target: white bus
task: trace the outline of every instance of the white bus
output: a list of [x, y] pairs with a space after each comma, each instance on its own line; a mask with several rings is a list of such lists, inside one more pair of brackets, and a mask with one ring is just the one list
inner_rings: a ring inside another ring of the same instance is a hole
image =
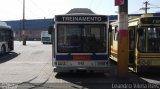
[[50, 43], [51, 43], [51, 35], [47, 33], [49, 32], [47, 31], [42, 31], [41, 34], [41, 41], [43, 44]]
[[[68, 13], [64, 15], [56, 15], [55, 18], [55, 22], [54, 27], [56, 27], [52, 30], [53, 46], [53, 59], [52, 57], [54, 70], [56, 72], [75, 72], [79, 71], [94, 72], [107, 72], [110, 67], [109, 64], [109, 51], [108, 44], [109, 46], [108, 35], [108, 29], [109, 25], [108, 24], [108, 17], [105, 15], [100, 15], [94, 14], [91, 10], [87, 9], [73, 9]], [[48, 33], [51, 33], [50, 29]]]
[[13, 32], [10, 26], [5, 23], [5, 22], [0, 21], [0, 54], [1, 56], [7, 53], [8, 52], [12, 51], [14, 48], [14, 41]]

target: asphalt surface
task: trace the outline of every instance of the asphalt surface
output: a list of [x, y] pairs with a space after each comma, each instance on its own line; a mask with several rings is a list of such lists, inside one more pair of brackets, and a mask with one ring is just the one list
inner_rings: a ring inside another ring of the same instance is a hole
[[57, 73], [53, 72], [52, 61], [52, 46], [51, 44], [47, 44], [43, 45], [41, 42], [37, 41], [27, 41], [27, 45], [25, 46], [22, 45], [22, 42], [16, 41], [15, 42], [15, 50], [6, 55], [2, 57], [0, 57], [0, 89], [114, 89], [112, 88], [118, 89], [116, 88], [123, 89], [159, 89], [160, 82], [160, 78], [158, 73], [154, 74], [147, 73], [143, 74], [136, 74], [129, 70], [128, 75], [128, 77], [124, 78], [118, 78], [117, 75], [117, 68], [116, 63], [111, 62], [111, 68], [108, 72], [103, 74], [101, 73]]

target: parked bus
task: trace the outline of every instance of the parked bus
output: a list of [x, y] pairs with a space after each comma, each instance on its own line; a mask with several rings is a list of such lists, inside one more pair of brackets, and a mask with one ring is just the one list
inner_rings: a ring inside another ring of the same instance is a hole
[[8, 52], [12, 51], [14, 48], [14, 41], [13, 32], [10, 26], [9, 26], [4, 22], [0, 21], [0, 54], [1, 56], [7, 53]]
[[104, 72], [108, 71], [109, 67], [109, 61], [108, 34], [108, 17], [104, 15], [100, 15], [94, 14], [91, 10], [87, 9], [71, 9], [67, 14], [63, 15], [56, 15], [55, 18], [55, 22], [54, 29], [52, 32], [52, 36], [54, 40], [53, 45], [53, 61], [54, 71], [57, 72], [75, 72], [79, 71], [94, 72]]
[[47, 31], [42, 31], [41, 34], [41, 41], [43, 44], [50, 43], [51, 43], [52, 39], [51, 41], [51, 35], [47, 33], [49, 32]]
[[[128, 23], [129, 41], [129, 63], [130, 69], [131, 69], [136, 72], [145, 72], [150, 68], [160, 68], [160, 17], [154, 16], [147, 14], [149, 15], [143, 15], [139, 17], [135, 18], [134, 17], [130, 17]], [[111, 40], [112, 38], [111, 47], [111, 59], [115, 60], [113, 61], [118, 61], [117, 57], [118, 53], [118, 46], [117, 48], [118, 40], [117, 42], [118, 36], [118, 26], [117, 22], [113, 22], [112, 25], [112, 33]]]

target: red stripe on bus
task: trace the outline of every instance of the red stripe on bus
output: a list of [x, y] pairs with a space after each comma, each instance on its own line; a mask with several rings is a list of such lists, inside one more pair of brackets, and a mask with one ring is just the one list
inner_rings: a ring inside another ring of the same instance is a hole
[[91, 60], [91, 56], [85, 55], [73, 55], [73, 60], [79, 60], [77, 61], [82, 60]]

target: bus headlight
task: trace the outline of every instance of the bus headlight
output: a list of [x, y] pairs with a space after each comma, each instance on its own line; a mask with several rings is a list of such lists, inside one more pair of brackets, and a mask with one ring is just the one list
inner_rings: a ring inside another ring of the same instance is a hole
[[104, 62], [100, 61], [102, 62], [97, 62], [97, 66], [106, 66], [107, 64], [107, 62]]
[[55, 62], [55, 65], [66, 65], [66, 62], [64, 61], [59, 61]]

